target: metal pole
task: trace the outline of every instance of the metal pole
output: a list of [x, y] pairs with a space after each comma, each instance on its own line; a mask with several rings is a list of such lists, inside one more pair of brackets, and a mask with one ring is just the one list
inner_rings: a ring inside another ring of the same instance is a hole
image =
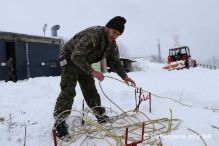
[[54, 142], [54, 146], [58, 146], [57, 145], [56, 132], [56, 129], [54, 127], [52, 130]]
[[84, 101], [83, 99], [82, 106], [82, 124], [83, 126], [85, 121], [84, 120]]
[[26, 146], [26, 123], [25, 125], [25, 131], [24, 142], [24, 146]]
[[30, 78], [30, 67], [29, 54], [29, 47], [28, 42], [25, 42], [26, 48], [26, 57], [27, 65], [26, 63], [27, 71], [27, 78]]
[[135, 90], [135, 101], [137, 107], [137, 92], [138, 88], [136, 89]]
[[151, 114], [151, 93], [149, 91], [149, 111]]
[[161, 51], [159, 39], [158, 40], [158, 60], [160, 64], [161, 62]]

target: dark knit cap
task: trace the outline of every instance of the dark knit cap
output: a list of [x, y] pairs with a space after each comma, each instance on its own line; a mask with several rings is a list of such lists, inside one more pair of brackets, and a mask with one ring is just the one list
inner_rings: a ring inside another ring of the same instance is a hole
[[117, 16], [113, 18], [106, 24], [106, 27], [115, 29], [116, 30], [120, 32], [121, 33], [123, 33], [125, 26], [124, 24], [126, 23], [126, 19], [125, 18], [120, 16]]

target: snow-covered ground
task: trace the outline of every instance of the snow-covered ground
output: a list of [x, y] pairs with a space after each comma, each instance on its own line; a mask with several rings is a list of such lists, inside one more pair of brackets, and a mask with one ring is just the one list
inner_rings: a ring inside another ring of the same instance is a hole
[[[172, 108], [173, 118], [177, 118], [182, 121], [178, 129], [175, 130], [168, 134], [169, 137], [162, 137], [163, 146], [204, 146], [204, 143], [197, 137], [191, 137], [195, 134], [187, 129], [191, 129], [201, 134], [208, 146], [217, 146], [219, 142], [219, 129], [216, 128], [219, 127], [219, 97], [218, 93], [219, 81], [219, 70], [210, 70], [197, 67], [189, 70], [171, 71], [162, 70], [162, 64], [153, 63], [143, 60], [138, 60], [137, 66], [144, 70], [142, 71], [129, 73], [129, 76], [135, 80], [138, 86], [154, 94], [161, 96], [161, 98], [152, 95], [152, 111], [150, 114], [148, 108], [148, 103], [142, 103], [139, 109], [143, 112], [151, 119], [157, 119], [165, 117], [170, 118], [170, 110]], [[26, 146], [54, 146], [51, 131], [53, 124], [53, 112], [56, 99], [60, 91], [59, 85], [60, 77], [42, 77], [38, 78], [33, 78], [15, 83], [11, 82], [6, 83], [0, 80], [0, 146], [24, 146], [24, 141], [25, 125], [27, 134]], [[124, 110], [133, 110], [135, 107], [134, 89], [127, 86], [115, 80], [106, 77], [105, 79], [101, 84], [106, 94]], [[117, 111], [120, 111], [116, 107], [105, 98], [99, 87], [98, 81], [95, 82], [102, 99], [102, 104], [105, 106], [110, 107]], [[75, 109], [80, 110], [83, 97], [79, 87], [77, 85], [77, 95], [73, 107]], [[99, 146], [106, 145], [106, 143], [96, 142], [94, 139], [89, 141], [86, 145], [94, 145]], [[115, 73], [108, 73], [104, 75], [119, 78]], [[190, 107], [177, 103], [180, 102], [192, 106]], [[78, 143], [74, 143], [72, 146], [79, 145]]]

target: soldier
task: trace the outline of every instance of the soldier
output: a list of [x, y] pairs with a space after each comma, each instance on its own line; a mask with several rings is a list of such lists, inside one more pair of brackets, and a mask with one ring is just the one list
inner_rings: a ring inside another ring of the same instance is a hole
[[15, 82], [15, 77], [13, 63], [13, 59], [14, 58], [10, 57], [6, 64], [7, 69], [7, 73], [6, 82], [10, 80]]
[[61, 138], [62, 137], [68, 135], [67, 125], [64, 119], [71, 113], [72, 105], [76, 94], [75, 89], [77, 82], [78, 82], [80, 86], [85, 100], [87, 104], [93, 111], [99, 123], [103, 123], [108, 121], [109, 117], [105, 113], [105, 108], [101, 107], [101, 100], [99, 95], [95, 86], [95, 82], [94, 77], [101, 81], [105, 79], [103, 73], [95, 70], [91, 66], [91, 64], [100, 61], [105, 56], [117, 73], [126, 83], [135, 86], [135, 82], [130, 78], [128, 76], [122, 66], [119, 59], [119, 53], [117, 45], [115, 40], [123, 33], [126, 21], [125, 17], [117, 16], [109, 21], [105, 26], [98, 26], [90, 27], [78, 33], [64, 45], [60, 53], [61, 76], [61, 80], [60, 84], [61, 90], [56, 102], [54, 113], [55, 122], [54, 127], [56, 127], [57, 136]]

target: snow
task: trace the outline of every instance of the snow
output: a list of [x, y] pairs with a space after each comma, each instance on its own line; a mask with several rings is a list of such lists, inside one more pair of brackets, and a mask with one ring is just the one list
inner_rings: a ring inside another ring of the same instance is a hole
[[[146, 114], [151, 119], [170, 118], [170, 108], [173, 114], [173, 118], [177, 118], [182, 121], [178, 129], [173, 131], [165, 137], [165, 135], [162, 135], [162, 141], [164, 146], [199, 146], [204, 144], [198, 137], [194, 137], [194, 133], [188, 130], [188, 127], [202, 135], [208, 146], [217, 146], [219, 142], [219, 131], [217, 128], [213, 128], [212, 125], [219, 127], [219, 96], [216, 89], [219, 87], [219, 70], [211, 70], [197, 67], [190, 69], [168, 71], [161, 68], [165, 65], [163, 64], [152, 63], [142, 59], [138, 59], [136, 64], [134, 65], [143, 70], [129, 73], [129, 76], [135, 80], [138, 87], [142, 87], [143, 89], [161, 97], [152, 96], [152, 112], [149, 114], [148, 103], [143, 102], [140, 107], [140, 110]], [[18, 81], [17, 83], [0, 81], [0, 119], [0, 146], [24, 146], [24, 137], [25, 125], [27, 128], [27, 135], [26, 146], [54, 146], [51, 131], [53, 124], [53, 112], [56, 100], [60, 90], [59, 84], [60, 80], [60, 76], [57, 77], [45, 77], [31, 78], [28, 80]], [[134, 89], [115, 80], [106, 77], [101, 83], [105, 93], [125, 111], [135, 109]], [[77, 94], [74, 102], [73, 109], [81, 110], [81, 108], [83, 97], [79, 87], [80, 86], [76, 86]], [[111, 103], [104, 96], [100, 89], [98, 81], [96, 79], [96, 85], [102, 99], [102, 104], [105, 106], [110, 107], [119, 112], [122, 112]], [[85, 145], [108, 145], [98, 140], [91, 139]], [[114, 73], [107, 73], [104, 75], [119, 78], [115, 73]], [[191, 106], [192, 107], [185, 106], [176, 102], [170, 99], [172, 99]], [[78, 145], [81, 143], [75, 143], [71, 145]]]

